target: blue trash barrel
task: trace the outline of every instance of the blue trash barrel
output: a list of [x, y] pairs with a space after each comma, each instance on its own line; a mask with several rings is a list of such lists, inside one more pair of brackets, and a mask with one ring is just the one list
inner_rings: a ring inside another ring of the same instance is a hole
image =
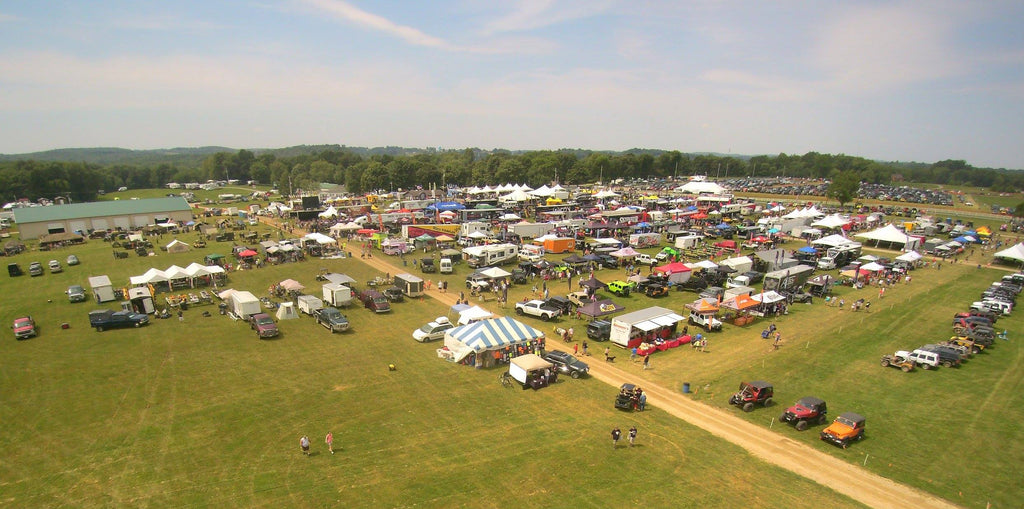
[[682, 392], [687, 394], [690, 393], [690, 383], [686, 382], [684, 382], [682, 386]]

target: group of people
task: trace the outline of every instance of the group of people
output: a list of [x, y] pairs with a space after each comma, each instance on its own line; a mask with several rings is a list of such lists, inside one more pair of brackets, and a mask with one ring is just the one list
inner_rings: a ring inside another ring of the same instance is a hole
[[[635, 425], [628, 430], [628, 439], [630, 447], [634, 446], [638, 431]], [[613, 449], [616, 448], [620, 439], [622, 434], [620, 429], [616, 426], [611, 432], [613, 443]]]
[[[307, 435], [303, 435], [300, 439], [300, 448], [303, 454], [310, 457], [310, 441]], [[333, 445], [333, 434], [329, 431], [325, 437], [325, 442], [331, 454], [334, 454]]]

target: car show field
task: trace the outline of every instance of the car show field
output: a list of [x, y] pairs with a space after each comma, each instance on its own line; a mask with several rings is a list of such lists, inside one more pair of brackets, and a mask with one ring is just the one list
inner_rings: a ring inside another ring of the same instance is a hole
[[[120, 310], [116, 302], [96, 305], [88, 291], [87, 277], [106, 274], [118, 285], [154, 266], [186, 266], [207, 254], [230, 252], [231, 242], [216, 242], [192, 252], [117, 259], [106, 242], [94, 240], [44, 256], [30, 250], [7, 259], [20, 264], [75, 255], [82, 263], [36, 277], [4, 278], [0, 302], [4, 321], [31, 314], [40, 329], [38, 337], [0, 342], [0, 377], [3, 461], [0, 467], [5, 506], [188, 506], [269, 507], [346, 506], [502, 507], [548, 499], [560, 506], [862, 507], [862, 503], [765, 460], [667, 412], [652, 397], [645, 412], [619, 413], [610, 404], [619, 388], [596, 379], [563, 377], [542, 391], [506, 391], [493, 381], [498, 369], [474, 369], [438, 359], [439, 342], [419, 343], [409, 333], [442, 316], [455, 320], [448, 306], [472, 271], [463, 262], [449, 275], [423, 277], [451, 283], [447, 295], [431, 286], [423, 298], [394, 303], [386, 315], [356, 305], [343, 311], [351, 327], [345, 334], [332, 334], [308, 316], [279, 321], [280, 337], [259, 342], [246, 321], [219, 314], [215, 304], [191, 307], [178, 317], [99, 333], [89, 327], [88, 312], [98, 309]], [[870, 312], [831, 307], [820, 299], [790, 306], [788, 314], [774, 319], [784, 340], [777, 346], [759, 335], [768, 318], [740, 327], [727, 322], [703, 350], [680, 348], [655, 354], [648, 370], [613, 346], [614, 366], [597, 359], [607, 343], [592, 344], [592, 357], [578, 357], [592, 366], [622, 374], [641, 387], [653, 384], [846, 463], [966, 507], [1013, 507], [1024, 492], [1014, 480], [1024, 458], [1023, 333], [1021, 312], [998, 319], [997, 329], [1010, 331], [958, 368], [904, 371], [879, 367], [879, 357], [950, 338], [950, 319], [1008, 270], [946, 261], [941, 268], [917, 268], [912, 283], [893, 285], [882, 300], [875, 288], [835, 287], [835, 293], [850, 303], [861, 297], [873, 301]], [[374, 259], [315, 259], [230, 272], [226, 286], [264, 296], [276, 282], [293, 278], [317, 296], [321, 269], [353, 276], [359, 291], [371, 280], [403, 271], [400, 259], [374, 252]], [[777, 419], [787, 406], [810, 393], [828, 401], [828, 421], [801, 434]], [[818, 433], [843, 411], [867, 416], [865, 436], [844, 449], [822, 442]], [[774, 405], [743, 412], [728, 404], [739, 382], [770, 379], [774, 386]], [[613, 297], [628, 312], [655, 305], [682, 312], [696, 293], [671, 291], [655, 300], [638, 291]], [[575, 327], [577, 342], [584, 337], [587, 322], [567, 315], [546, 319], [523, 316], [524, 323], [548, 333], [549, 348], [573, 349], [551, 334], [552, 327]], [[607, 431], [635, 425], [640, 429], [639, 447], [611, 449]], [[509, 289], [510, 302], [536, 299], [529, 282]], [[86, 285], [86, 303], [70, 304], [64, 291], [73, 284]], [[498, 314], [515, 315], [515, 307], [486, 299], [477, 303]], [[610, 282], [625, 278], [622, 269], [597, 269], [595, 277]], [[305, 458], [295, 442], [309, 434], [315, 453]], [[565, 295], [577, 285], [551, 281], [551, 295]], [[328, 454], [322, 437], [333, 431], [335, 455]], [[198, 234], [185, 232], [178, 238], [191, 243]]]

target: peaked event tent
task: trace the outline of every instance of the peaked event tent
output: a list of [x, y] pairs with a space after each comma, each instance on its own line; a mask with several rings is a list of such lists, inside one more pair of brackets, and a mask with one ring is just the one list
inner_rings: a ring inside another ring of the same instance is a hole
[[446, 333], [444, 341], [446, 347], [453, 352], [453, 358], [455, 362], [459, 362], [471, 353], [479, 353], [503, 349], [507, 347], [526, 343], [544, 337], [544, 333], [510, 317], [502, 317], [487, 320], [483, 320], [467, 325], [451, 329]]
[[586, 304], [582, 306], [578, 309], [579, 313], [586, 316], [594, 317], [594, 318], [623, 311], [626, 308], [614, 303], [610, 298]]
[[881, 228], [868, 232], [857, 234], [854, 237], [869, 239], [878, 242], [886, 242], [900, 244], [903, 249], [911, 249], [916, 246], [918, 240], [905, 234], [897, 229], [894, 225], [889, 224]]
[[995, 257], [1011, 260], [1019, 262], [1024, 262], [1024, 241], [994, 254]]

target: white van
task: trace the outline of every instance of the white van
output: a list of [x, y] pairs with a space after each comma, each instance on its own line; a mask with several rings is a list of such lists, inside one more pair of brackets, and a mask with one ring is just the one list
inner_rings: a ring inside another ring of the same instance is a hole
[[439, 272], [442, 274], [451, 274], [453, 271], [453, 266], [451, 258], [441, 258], [439, 261]]

